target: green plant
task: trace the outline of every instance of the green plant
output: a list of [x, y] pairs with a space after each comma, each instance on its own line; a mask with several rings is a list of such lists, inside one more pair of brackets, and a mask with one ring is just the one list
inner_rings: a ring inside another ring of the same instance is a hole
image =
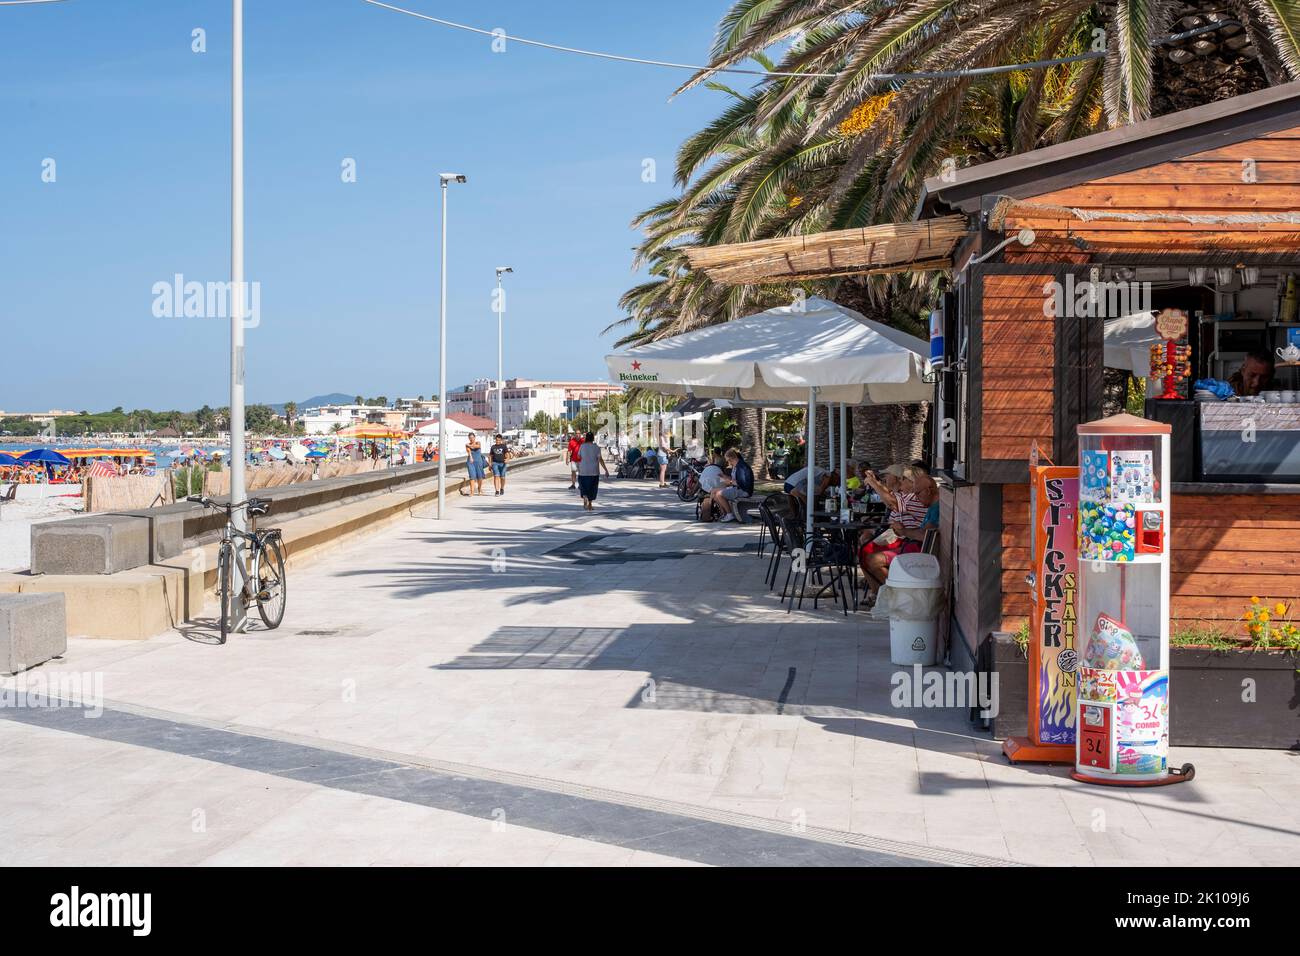
[[1216, 650], [1229, 650], [1242, 648], [1243, 642], [1206, 623], [1200, 622], [1182, 627], [1172, 632], [1170, 638], [1170, 645], [1176, 647], [1206, 647]]
[[1300, 626], [1289, 618], [1295, 605], [1294, 601], [1289, 605], [1279, 601], [1273, 604], [1253, 596], [1243, 616], [1250, 639], [1250, 646], [1260, 648], [1271, 648], [1300, 649]]
[[1028, 655], [1029, 633], [1029, 626], [1027, 620], [1017, 629], [1012, 636], [1020, 650], [1027, 658]]

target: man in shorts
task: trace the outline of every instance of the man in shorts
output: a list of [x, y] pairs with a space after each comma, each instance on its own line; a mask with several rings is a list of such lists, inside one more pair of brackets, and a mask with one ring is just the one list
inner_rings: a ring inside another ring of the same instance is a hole
[[567, 436], [567, 447], [566, 456], [570, 466], [571, 482], [568, 490], [576, 490], [581, 446], [583, 442], [581, 436], [575, 432]]
[[730, 477], [724, 477], [719, 485], [712, 493], [714, 507], [721, 512], [720, 522], [744, 521], [741, 511], [734, 505], [737, 500], [753, 495], [754, 475], [751, 467], [741, 456], [739, 449], [731, 448], [725, 454], [725, 460], [730, 471]]
[[490, 447], [489, 454], [495, 492], [495, 496], [504, 496], [507, 462], [510, 456], [509, 448], [502, 435], [498, 433], [494, 437], [493, 443]]

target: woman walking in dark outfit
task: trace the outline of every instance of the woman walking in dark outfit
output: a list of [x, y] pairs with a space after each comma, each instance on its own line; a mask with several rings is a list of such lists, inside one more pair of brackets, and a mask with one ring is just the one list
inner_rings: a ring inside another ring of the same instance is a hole
[[579, 447], [578, 470], [577, 479], [585, 510], [591, 511], [598, 493], [599, 477], [602, 470], [607, 477], [609, 472], [592, 432], [587, 432], [583, 444]]

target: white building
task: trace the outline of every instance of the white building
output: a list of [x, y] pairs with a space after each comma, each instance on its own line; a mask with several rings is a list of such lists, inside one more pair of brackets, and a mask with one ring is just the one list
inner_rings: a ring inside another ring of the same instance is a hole
[[[447, 442], [449, 459], [463, 457], [469, 434], [474, 433], [480, 440], [485, 450], [491, 444], [491, 440], [496, 430], [496, 423], [489, 419], [467, 414], [452, 413], [447, 416]], [[413, 442], [417, 454], [427, 443], [437, 444], [439, 430], [438, 417], [417, 423], [414, 429], [415, 435]]]
[[308, 409], [300, 416], [306, 435], [331, 435], [340, 428], [363, 422], [385, 423], [392, 410], [379, 406], [347, 404], [345, 405], [329, 405]]
[[565, 410], [566, 392], [564, 388], [552, 387], [514, 380], [507, 382], [504, 390], [503, 415], [503, 425], [505, 430], [523, 429], [531, 419], [541, 411], [553, 418], [563, 417]]

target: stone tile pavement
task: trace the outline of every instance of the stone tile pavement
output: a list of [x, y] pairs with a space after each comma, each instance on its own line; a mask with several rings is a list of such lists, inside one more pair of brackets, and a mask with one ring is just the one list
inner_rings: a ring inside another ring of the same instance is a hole
[[0, 712], [0, 863], [623, 865], [774, 863], [923, 864], [1282, 864], [1300, 856], [1300, 756], [1269, 751], [1184, 750], [1173, 759], [1197, 764], [1195, 782], [1160, 790], [1118, 791], [1076, 785], [1061, 768], [1013, 768], [995, 742], [970, 726], [964, 709], [902, 709], [891, 706], [886, 626], [825, 606], [788, 613], [762, 582], [767, 560], [754, 556], [757, 527], [694, 525], [690, 507], [651, 483], [605, 482], [596, 513], [585, 516], [558, 465], [511, 479], [506, 497], [455, 498], [443, 523], [423, 512], [290, 574], [287, 619], [278, 631], [256, 630], [215, 647], [210, 619], [143, 643], [72, 640], [66, 660], [27, 674], [86, 673], [102, 679], [105, 715], [9, 705]]

